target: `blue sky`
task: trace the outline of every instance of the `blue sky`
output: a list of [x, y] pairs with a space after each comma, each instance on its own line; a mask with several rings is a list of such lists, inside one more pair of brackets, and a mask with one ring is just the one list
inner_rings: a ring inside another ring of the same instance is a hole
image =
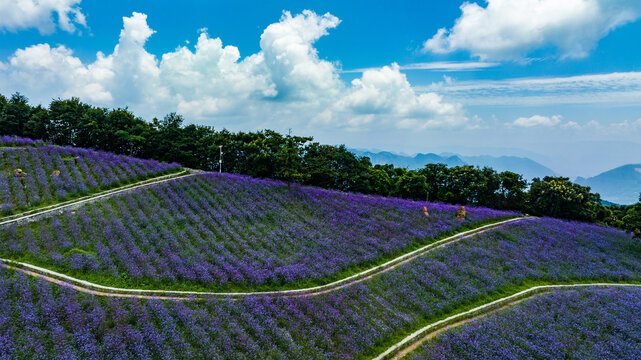
[[498, 0], [470, 2], [454, 1], [270, 1], [187, 1], [177, 4], [160, 1], [108, 2], [77, 0], [0, 0], [0, 93], [7, 95], [19, 90], [34, 103], [48, 103], [52, 98], [76, 96], [96, 106], [128, 107], [148, 120], [174, 111], [184, 114], [187, 121], [238, 130], [293, 128], [296, 133], [314, 136], [325, 143], [344, 143], [352, 147], [408, 153], [431, 152], [528, 156], [568, 176], [588, 176], [627, 163], [641, 163], [641, 45], [641, 4], [635, 0]]

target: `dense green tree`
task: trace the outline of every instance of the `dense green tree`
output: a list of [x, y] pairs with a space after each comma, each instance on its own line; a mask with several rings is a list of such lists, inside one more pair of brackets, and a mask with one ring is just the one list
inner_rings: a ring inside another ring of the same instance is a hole
[[12, 130], [13, 129], [5, 128], [9, 124], [5, 118], [5, 111], [8, 105], [8, 101], [6, 97], [4, 95], [0, 94], [0, 130], [2, 134], [16, 134], [10, 130]]
[[353, 191], [367, 193], [371, 192], [369, 181], [369, 170], [371, 166], [369, 158], [356, 156], [352, 152], [348, 151], [344, 145], [338, 146], [321, 145], [317, 143], [311, 143], [305, 147], [305, 153], [303, 159], [306, 168], [310, 175], [306, 184], [345, 191]]
[[[31, 114], [24, 127], [22, 134], [14, 134], [17, 135], [21, 135], [29, 138], [36, 139], [48, 139], [49, 117], [49, 110], [39, 105], [31, 110]], [[0, 109], [0, 114], [2, 111]]]
[[450, 172], [448, 167], [444, 164], [426, 164], [424, 168], [420, 172], [424, 177], [425, 175], [429, 194], [429, 199], [432, 201], [442, 201], [445, 197], [446, 189]]
[[[146, 133], [148, 126], [142, 119], [137, 118], [127, 109], [115, 109], [107, 113], [103, 127], [103, 131], [102, 138], [108, 138], [102, 141], [108, 141], [104, 145], [107, 150], [122, 154], [135, 155], [144, 153], [143, 148], [147, 142]], [[174, 161], [171, 157], [175, 154], [162, 152], [167, 149], [158, 148], [158, 144], [154, 143], [158, 152], [164, 156], [167, 161]]]
[[639, 236], [639, 231], [641, 231], [641, 203], [631, 207], [627, 210], [626, 214], [623, 218], [622, 221], [626, 229], [635, 233], [636, 236]]
[[156, 131], [156, 132], [152, 138], [158, 152], [162, 154], [164, 158], [170, 161], [177, 161], [186, 156], [183, 153], [182, 148], [184, 144], [184, 140], [182, 132], [182, 127], [184, 119], [181, 115], [174, 113], [167, 114], [161, 121], [155, 118], [151, 121]]
[[51, 102], [49, 106], [49, 120], [47, 126], [47, 131], [49, 135], [48, 140], [60, 145], [68, 145], [79, 146], [78, 139], [87, 136], [82, 131], [83, 127], [82, 120], [85, 114], [90, 108], [90, 106], [81, 102], [77, 97], [65, 100], [58, 99]]
[[442, 200], [452, 203], [463, 204], [467, 204], [486, 205], [494, 202], [496, 198], [496, 193], [499, 189], [500, 185], [500, 180], [496, 172], [489, 168], [479, 169], [467, 165], [450, 168], [448, 172], [447, 182], [445, 188], [445, 192], [442, 196]]
[[542, 180], [535, 178], [532, 183], [529, 195], [529, 207], [534, 214], [585, 221], [595, 221], [597, 216], [597, 206], [600, 202], [600, 196], [590, 192], [590, 188], [569, 182], [569, 178], [563, 177], [546, 177]]
[[386, 196], [390, 195], [392, 192], [394, 184], [388, 172], [381, 168], [374, 167], [369, 169], [370, 175], [370, 191], [375, 194]]
[[400, 177], [399, 177], [395, 185], [394, 195], [400, 197], [417, 200], [424, 200], [426, 196], [427, 191], [427, 187], [426, 180], [425, 176], [418, 173], [414, 171], [409, 171]]
[[641, 236], [641, 194], [639, 198], [639, 203], [631, 206], [627, 207], [625, 214], [622, 218], [622, 227], [634, 233], [637, 237]]
[[301, 147], [292, 136], [290, 132], [285, 139], [285, 141], [278, 152], [276, 157], [277, 169], [276, 176], [286, 182], [289, 189], [292, 182], [300, 183], [307, 178], [308, 174], [303, 170], [303, 166], [301, 154]]
[[28, 99], [19, 93], [14, 93], [8, 101], [3, 96], [0, 100], [0, 134], [18, 135], [22, 136], [24, 132], [24, 127], [29, 120], [31, 115], [31, 107], [28, 103]]
[[316, 142], [312, 142], [306, 146], [304, 150], [303, 163], [308, 174], [307, 184], [320, 187], [333, 189], [336, 188], [337, 169], [333, 160], [337, 152], [336, 146], [327, 145], [323, 145]]
[[336, 148], [336, 152], [332, 158], [333, 162], [332, 165], [335, 167], [337, 176], [335, 182], [335, 188], [340, 190], [347, 191], [361, 192], [366, 193], [370, 192], [369, 177], [369, 169], [372, 165], [368, 157], [359, 157], [348, 151], [344, 145], [341, 145]]
[[182, 154], [183, 158], [178, 162], [190, 168], [207, 169], [214, 169], [217, 167], [219, 158], [219, 149], [215, 142], [214, 129], [207, 126], [192, 125], [185, 126], [182, 132], [182, 137], [184, 141], [182, 145]]
[[527, 182], [522, 175], [508, 171], [504, 171], [499, 174], [500, 183], [499, 194], [499, 202], [497, 205], [504, 209], [512, 209], [516, 210], [523, 209], [526, 198], [526, 194]]

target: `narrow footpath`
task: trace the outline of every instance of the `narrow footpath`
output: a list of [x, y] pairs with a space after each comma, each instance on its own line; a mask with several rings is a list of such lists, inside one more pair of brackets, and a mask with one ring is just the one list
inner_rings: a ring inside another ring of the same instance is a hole
[[97, 193], [74, 199], [58, 203], [44, 207], [0, 218], [0, 226], [8, 225], [13, 223], [17, 223], [33, 221], [54, 214], [60, 213], [66, 210], [73, 210], [87, 203], [93, 202], [144, 187], [192, 176], [202, 173], [202, 171], [190, 169], [186, 169], [179, 172], [147, 179], [139, 182], [103, 191]]
[[358, 273], [330, 283], [318, 286], [298, 289], [285, 290], [246, 292], [213, 292], [134, 289], [110, 287], [79, 279], [47, 269], [30, 264], [6, 259], [0, 259], [0, 267], [22, 272], [30, 276], [37, 277], [58, 285], [68, 287], [77, 291], [97, 296], [134, 298], [155, 300], [194, 300], [205, 299], [213, 297], [231, 299], [252, 296], [306, 297], [316, 296], [339, 290], [357, 284], [373, 277], [387, 272], [430, 252], [479, 234], [502, 226], [506, 224], [530, 220], [535, 217], [520, 217], [510, 219], [468, 230], [430, 244], [402, 255], [396, 258]]
[[453, 315], [447, 318], [428, 325], [418, 330], [392, 346], [372, 360], [396, 360], [401, 359], [408, 355], [425, 343], [435, 337], [439, 334], [450, 329], [478, 319], [493, 313], [515, 305], [520, 302], [550, 291], [558, 291], [568, 289], [575, 289], [595, 287], [641, 287], [641, 284], [601, 283], [567, 284], [535, 286], [517, 293], [491, 302], [461, 313]]

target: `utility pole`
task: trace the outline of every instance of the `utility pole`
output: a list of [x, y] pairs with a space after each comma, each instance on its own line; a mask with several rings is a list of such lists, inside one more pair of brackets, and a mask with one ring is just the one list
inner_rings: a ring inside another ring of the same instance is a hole
[[219, 165], [219, 173], [222, 173], [222, 161], [223, 163], [222, 157], [223, 153], [222, 150], [223, 146], [221, 145], [219, 145], [220, 152]]

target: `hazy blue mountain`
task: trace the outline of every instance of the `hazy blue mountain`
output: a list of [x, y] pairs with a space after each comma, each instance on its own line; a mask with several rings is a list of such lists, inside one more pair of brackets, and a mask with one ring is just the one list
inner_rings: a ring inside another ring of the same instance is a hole
[[425, 164], [432, 163], [442, 163], [451, 166], [456, 166], [465, 165], [466, 163], [457, 156], [441, 156], [433, 153], [425, 154], [419, 154], [413, 157], [409, 156], [396, 154], [384, 151], [378, 152], [373, 152], [361, 150], [351, 149], [349, 150], [360, 156], [368, 156], [373, 164], [391, 164], [397, 167], [403, 167], [411, 169], [415, 169], [422, 168]]
[[587, 179], [580, 177], [576, 179], [576, 182], [582, 185], [591, 187], [593, 191], [599, 193], [603, 200], [623, 205], [632, 204], [638, 201], [641, 190], [641, 164], [631, 164], [616, 168]]
[[510, 171], [521, 174], [527, 179], [540, 178], [547, 176], [553, 176], [557, 175], [553, 170], [535, 161], [525, 157], [507, 156], [502, 156], [498, 157], [481, 155], [483, 156], [461, 156], [461, 159], [468, 164], [480, 167], [491, 167], [499, 172], [506, 171]]
[[489, 166], [499, 172], [506, 171], [511, 171], [521, 174], [527, 179], [531, 179], [537, 177], [551, 176], [556, 175], [554, 171], [529, 158], [510, 156], [500, 156], [498, 157], [485, 155], [481, 156], [462, 156], [451, 153], [436, 154], [432, 153], [424, 154], [420, 154], [413, 156], [402, 155], [384, 151], [376, 152], [363, 150], [351, 149], [349, 150], [360, 156], [366, 156], [370, 158], [373, 164], [392, 164], [398, 167], [405, 167], [411, 169], [418, 169], [429, 163], [441, 163], [451, 166], [471, 165], [481, 167]]

